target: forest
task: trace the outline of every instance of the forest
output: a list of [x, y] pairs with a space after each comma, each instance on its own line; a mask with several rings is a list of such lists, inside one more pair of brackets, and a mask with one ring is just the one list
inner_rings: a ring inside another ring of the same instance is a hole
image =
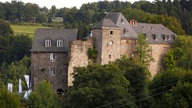
[[[14, 0], [10, 4], [9, 2], [1, 3], [0, 1], [0, 108], [130, 108], [188, 108], [192, 106], [192, 56], [192, 9], [192, 0], [166, 0], [150, 2], [146, 1], [130, 2], [123, 2], [116, 0], [112, 2], [106, 1], [101, 1], [92, 3], [84, 4], [78, 10], [76, 7], [70, 8], [64, 7], [58, 10], [55, 5], [49, 9], [45, 7], [40, 7], [36, 4], [28, 3], [24, 3], [20, 1]], [[153, 58], [150, 58], [148, 50], [148, 44], [142, 35], [139, 37], [136, 50], [136, 54], [134, 58], [123, 58], [107, 65], [91, 64], [86, 67], [79, 67], [75, 68], [73, 86], [69, 88], [67, 92], [63, 95], [58, 95], [51, 90], [51, 85], [45, 81], [38, 85], [37, 90], [32, 92], [27, 99], [23, 98], [23, 94], [18, 94], [18, 81], [20, 77], [22, 79], [23, 91], [28, 89], [23, 77], [26, 74], [31, 75], [31, 67], [30, 52], [32, 40], [28, 35], [16, 35], [10, 25], [12, 24], [25, 25], [34, 25], [41, 24], [44, 26], [64, 28], [79, 28], [78, 38], [82, 39], [87, 36], [93, 26], [101, 20], [108, 12], [121, 12], [129, 20], [134, 19], [139, 22], [152, 23], [159, 23], [164, 25], [178, 35], [176, 38], [174, 43], [163, 59], [162, 64], [163, 67], [154, 78], [151, 78], [148, 68], [148, 62], [151, 62]], [[8, 82], [13, 84], [13, 94], [7, 91], [6, 86]], [[56, 18], [62, 18], [64, 21], [55, 21]], [[148, 61], [145, 60], [146, 56]]]

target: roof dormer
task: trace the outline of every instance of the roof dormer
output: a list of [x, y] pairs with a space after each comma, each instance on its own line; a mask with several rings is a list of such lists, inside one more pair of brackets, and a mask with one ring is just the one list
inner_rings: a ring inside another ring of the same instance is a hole
[[63, 40], [57, 40], [57, 47], [63, 47], [63, 42], [64, 44]]
[[134, 20], [130, 20], [130, 25], [133, 26], [137, 26], [137, 21], [133, 19]]
[[158, 41], [157, 36], [156, 34], [152, 34], [153, 39], [156, 41]]
[[45, 47], [51, 47], [52, 40], [48, 39], [46, 39], [45, 42]]

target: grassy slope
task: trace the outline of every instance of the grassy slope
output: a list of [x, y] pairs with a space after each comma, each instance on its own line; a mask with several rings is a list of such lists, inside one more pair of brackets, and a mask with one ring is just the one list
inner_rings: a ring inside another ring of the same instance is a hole
[[15, 35], [22, 35], [20, 34], [31, 36], [29, 37], [33, 38], [35, 30], [37, 29], [35, 28], [46, 28], [42, 26], [34, 26], [20, 25], [11, 25], [12, 30], [13, 28], [14, 34]]

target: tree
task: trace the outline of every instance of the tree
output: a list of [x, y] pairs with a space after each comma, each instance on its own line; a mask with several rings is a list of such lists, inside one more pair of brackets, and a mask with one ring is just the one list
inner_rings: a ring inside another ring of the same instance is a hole
[[166, 69], [174, 69], [176, 66], [176, 61], [174, 59], [173, 51], [171, 50], [169, 50], [166, 54], [164, 58], [163, 59], [164, 65]]
[[171, 69], [175, 67], [183, 68], [188, 70], [192, 68], [192, 61], [191, 63], [192, 57], [191, 47], [192, 45], [192, 40], [191, 36], [177, 36], [175, 41], [173, 45], [171, 51], [170, 49], [166, 55], [165, 54], [164, 61], [164, 66], [167, 68]]
[[44, 23], [47, 22], [47, 17], [44, 15], [40, 15], [36, 18], [36, 22], [40, 23]]
[[150, 48], [148, 44], [147, 43], [147, 42], [145, 38], [147, 38], [143, 36], [145, 35], [139, 34], [138, 41], [137, 40], [136, 50], [135, 54], [134, 59], [138, 60], [141, 64], [144, 64], [148, 66], [150, 62], [154, 61], [154, 59], [151, 55], [151, 50], [152, 52], [151, 46]]
[[81, 108], [102, 107], [112, 108], [113, 107], [122, 106], [122, 108], [127, 107], [136, 107], [134, 103], [134, 97], [131, 96], [130, 91], [130, 84], [128, 80], [126, 80], [118, 66], [114, 64], [104, 65], [103, 66], [94, 64], [95, 65], [90, 65], [86, 68], [87, 67], [83, 67], [75, 68], [73, 85], [71, 89], [69, 89], [66, 102], [68, 108], [69, 107], [74, 108], [78, 107]]
[[139, 101], [135, 103], [139, 106], [137, 107], [149, 107], [150, 103], [150, 98], [145, 98], [148, 97], [149, 97], [148, 89], [147, 84], [148, 86], [147, 81], [149, 80], [150, 76], [150, 74], [146, 66], [136, 62], [130, 59], [124, 58], [124, 56], [121, 60], [117, 60], [116, 62], [118, 66], [123, 72], [124, 75], [126, 79], [130, 81], [131, 91], [131, 92], [136, 100], [144, 99], [146, 100]]
[[52, 91], [50, 83], [48, 83], [48, 82], [44, 80], [44, 81], [37, 86], [37, 90], [34, 92], [32, 92], [28, 98], [27, 103], [29, 108], [61, 108], [61, 102], [60, 104], [59, 99], [57, 95], [58, 94], [56, 94]]
[[178, 82], [176, 86], [174, 87], [169, 91], [164, 94], [162, 98], [162, 102], [163, 102], [162, 106], [172, 108], [189, 108], [191, 106], [192, 98], [192, 84], [188, 82]]
[[13, 31], [11, 27], [10, 28], [10, 23], [6, 22], [2, 20], [0, 20], [0, 36], [8, 36], [13, 35]]
[[4, 85], [2, 87], [1, 85], [0, 94], [0, 108], [20, 108], [20, 105], [19, 98], [15, 95], [11, 93], [10, 94]]

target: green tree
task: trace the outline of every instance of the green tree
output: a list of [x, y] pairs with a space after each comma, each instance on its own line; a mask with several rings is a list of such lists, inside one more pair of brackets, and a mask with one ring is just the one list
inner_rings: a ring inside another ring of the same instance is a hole
[[36, 22], [40, 23], [44, 23], [47, 22], [47, 17], [44, 15], [40, 15], [36, 18]]
[[59, 97], [52, 91], [50, 83], [48, 83], [48, 82], [44, 80], [44, 81], [37, 86], [37, 90], [34, 92], [32, 92], [28, 98], [27, 103], [29, 108], [61, 108], [61, 104], [59, 100]]
[[151, 50], [151, 48], [148, 44], [145, 38], [146, 38], [144, 35], [140, 34], [139, 35], [136, 46], [136, 51], [134, 57], [134, 59], [138, 60], [141, 64], [144, 64], [148, 66], [150, 62], [154, 61], [154, 59], [151, 55], [152, 48]]
[[128, 80], [126, 80], [118, 66], [114, 64], [104, 65], [103, 66], [94, 64], [95, 65], [89, 65], [87, 68], [83, 67], [75, 68], [73, 85], [71, 89], [69, 89], [67, 97], [68, 98], [65, 103], [67, 104], [67, 107], [76, 108], [76, 107], [83, 108], [103, 107], [110, 108], [120, 106], [122, 106], [122, 108], [131, 107], [136, 107], [134, 103], [134, 98], [130, 93], [130, 84]]
[[21, 107], [20, 104], [18, 96], [15, 95], [11, 93], [10, 94], [4, 85], [2, 87], [1, 85], [0, 94], [0, 108], [20, 108]]
[[10, 23], [7, 22], [3, 20], [0, 20], [0, 36], [8, 36], [13, 35], [13, 31], [11, 27], [10, 28]]
[[176, 66], [176, 61], [174, 59], [173, 51], [171, 50], [169, 50], [166, 54], [164, 58], [163, 59], [164, 65], [166, 69], [174, 69]]
[[164, 60], [164, 64], [166, 68], [171, 68], [171, 69], [175, 67], [183, 68], [189, 70], [192, 68], [192, 61], [191, 63], [192, 57], [192, 51], [191, 53], [192, 47], [191, 49], [192, 43], [192, 37], [190, 36], [177, 36], [175, 41], [170, 51], [165, 55]]
[[192, 98], [192, 84], [188, 82], [178, 82], [177, 85], [170, 90], [165, 93], [162, 97], [162, 107], [177, 108], [189, 108], [191, 106]]
[[130, 81], [131, 91], [136, 101], [137, 100], [143, 99], [145, 98], [147, 99], [140, 101], [139, 101], [135, 103], [139, 106], [137, 107], [149, 107], [150, 103], [150, 98], [148, 98], [145, 97], [149, 97], [148, 89], [147, 85], [148, 85], [147, 81], [148, 83], [150, 76], [150, 74], [146, 66], [136, 62], [130, 59], [124, 58], [120, 59], [122, 60], [117, 60], [116, 62], [118, 66], [123, 72], [126, 79]]

